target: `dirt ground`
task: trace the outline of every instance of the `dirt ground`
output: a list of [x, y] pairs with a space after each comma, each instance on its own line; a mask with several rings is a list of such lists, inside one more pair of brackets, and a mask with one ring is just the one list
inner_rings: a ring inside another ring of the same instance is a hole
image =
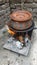
[[[0, 65], [37, 65], [37, 30], [35, 30], [33, 31], [33, 42], [32, 42], [32, 45], [29, 53], [27, 57], [25, 56], [20, 55], [13, 52], [12, 52], [3, 48], [4, 43], [5, 44], [5, 42], [8, 37], [7, 37], [7, 34], [5, 34], [2, 37], [0, 37]], [[1, 36], [1, 32], [0, 32], [0, 36]], [[1, 31], [1, 30], [0, 30]]]

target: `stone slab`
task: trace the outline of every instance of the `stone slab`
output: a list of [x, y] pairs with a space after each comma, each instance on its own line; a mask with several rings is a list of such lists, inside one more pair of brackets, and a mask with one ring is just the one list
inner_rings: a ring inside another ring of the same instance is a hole
[[25, 47], [25, 45], [22, 49], [18, 49], [15, 44], [16, 44], [16, 43], [15, 39], [12, 44], [12, 42], [10, 43], [9, 44], [7, 39], [6, 42], [4, 46], [2, 47], [4, 48], [17, 53], [23, 55], [27, 56], [31, 47], [31, 43], [27, 43], [29, 44]]

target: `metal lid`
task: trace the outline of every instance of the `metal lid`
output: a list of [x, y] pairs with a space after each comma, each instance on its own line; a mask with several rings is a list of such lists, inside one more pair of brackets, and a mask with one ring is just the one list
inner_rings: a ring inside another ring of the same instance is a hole
[[18, 11], [14, 11], [11, 15], [10, 13], [10, 18], [16, 22], [16, 21], [19, 22], [24, 22], [30, 20], [32, 18], [32, 14], [30, 12], [23, 10], [16, 10]]

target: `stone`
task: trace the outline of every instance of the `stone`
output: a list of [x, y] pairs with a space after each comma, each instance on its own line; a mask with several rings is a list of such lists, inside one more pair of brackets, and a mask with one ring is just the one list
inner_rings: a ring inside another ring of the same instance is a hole
[[37, 8], [34, 8], [33, 11], [35, 13], [37, 13]]
[[0, 5], [4, 4], [6, 0], [0, 0]]
[[0, 12], [0, 16], [4, 15], [6, 12], [6, 10], [1, 10]]
[[35, 17], [33, 18], [34, 22], [36, 21], [37, 23], [37, 17]]
[[0, 4], [2, 4], [2, 0], [0, 0]]
[[34, 2], [37, 2], [37, 0], [34, 0]]
[[0, 12], [2, 9], [0, 5], [0, 7]]
[[26, 8], [24, 9], [30, 12], [32, 12], [32, 8]]
[[9, 16], [10, 15], [10, 11], [5, 14], [7, 16]]
[[5, 0], [2, 0], [2, 3], [5, 3]]
[[37, 17], [37, 13], [33, 13], [33, 17]]
[[[8, 43], [8, 41], [10, 38], [8, 40], [6, 40], [6, 44], [3, 46], [3, 48], [13, 51], [19, 54], [21, 54], [27, 56], [29, 52], [29, 50], [31, 46], [31, 43], [28, 43], [28, 45], [26, 47], [25, 46], [21, 50], [16, 47], [16, 43], [17, 41], [15, 41], [15, 39], [13, 40], [13, 43], [12, 42], [11, 43]], [[14, 38], [14, 37], [13, 37]]]
[[24, 0], [24, 2], [29, 3], [33, 2], [33, 0]]
[[1, 16], [7, 13], [10, 13], [10, 7], [6, 8], [5, 10], [1, 10], [0, 12], [0, 16]]
[[4, 27], [4, 21], [0, 21], [0, 29]]
[[25, 2], [24, 7], [33, 8], [37, 8], [37, 3], [26, 3]]
[[9, 3], [6, 3], [1, 6], [2, 10], [4, 10], [9, 7]]
[[16, 8], [14, 4], [13, 6], [11, 3], [10, 7], [13, 9], [15, 9]]
[[9, 0], [5, 0], [5, 2], [9, 3]]

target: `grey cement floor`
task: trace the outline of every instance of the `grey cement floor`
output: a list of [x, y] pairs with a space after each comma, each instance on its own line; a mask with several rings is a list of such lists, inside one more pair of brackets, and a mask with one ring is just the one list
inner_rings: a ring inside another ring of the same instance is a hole
[[[34, 30], [33, 33], [33, 40], [31, 48], [28, 56], [26, 57], [15, 53], [5, 49], [3, 49], [3, 45], [6, 43], [4, 43], [7, 38], [7, 34], [4, 34], [4, 37], [3, 35], [1, 39], [1, 31], [0, 34], [0, 65], [33, 65], [37, 65], [37, 30]], [[8, 63], [9, 63], [10, 64], [8, 64]]]

